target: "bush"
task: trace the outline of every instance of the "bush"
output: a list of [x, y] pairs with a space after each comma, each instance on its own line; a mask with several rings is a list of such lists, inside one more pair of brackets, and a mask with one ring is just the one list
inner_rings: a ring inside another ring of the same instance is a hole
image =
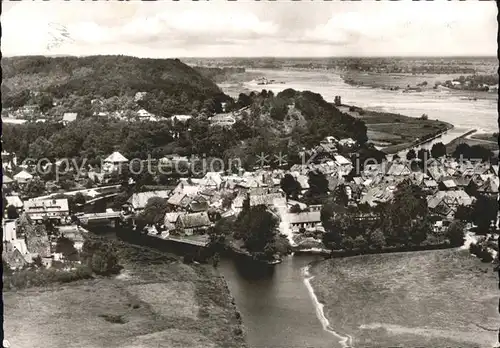
[[118, 263], [118, 257], [113, 247], [107, 242], [91, 240], [87, 239], [84, 243], [82, 250], [82, 258], [90, 270], [99, 275], [106, 275], [118, 273], [121, 268]]
[[493, 261], [493, 257], [486, 247], [480, 244], [472, 243], [470, 246], [469, 250], [471, 254], [477, 256], [482, 262], [489, 263]]
[[106, 321], [112, 323], [125, 324], [127, 321], [120, 315], [114, 315], [102, 314], [98, 316], [102, 318]]
[[52, 268], [48, 269], [41, 268], [37, 269], [30, 268], [17, 271], [8, 274], [4, 274], [4, 289], [8, 290], [21, 289], [37, 286], [45, 286], [54, 283], [67, 283], [83, 279], [92, 279], [92, 272], [85, 266], [79, 266], [72, 270], [61, 270]]
[[464, 237], [465, 225], [460, 221], [453, 221], [448, 227], [446, 231], [446, 236], [452, 246], [462, 246], [464, 242]]

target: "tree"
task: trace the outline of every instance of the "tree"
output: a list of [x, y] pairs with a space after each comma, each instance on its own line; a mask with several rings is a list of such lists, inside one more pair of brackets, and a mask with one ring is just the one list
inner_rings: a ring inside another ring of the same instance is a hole
[[487, 233], [490, 227], [492, 221], [496, 220], [497, 216], [498, 208], [498, 203], [495, 197], [490, 197], [481, 195], [477, 198], [473, 204], [472, 213], [472, 219], [477, 226], [478, 232], [483, 233]]
[[243, 93], [240, 93], [238, 97], [237, 103], [239, 108], [242, 108], [251, 105], [252, 103], [253, 102], [251, 97]]
[[168, 212], [168, 207], [167, 200], [163, 198], [159, 197], [151, 197], [147, 202], [143, 212], [142, 211], [141, 215], [146, 224], [155, 225], [161, 225], [164, 221], [165, 214]]
[[474, 160], [489, 161], [493, 156], [493, 155], [492, 151], [485, 147], [480, 145], [474, 145], [470, 147], [470, 156], [469, 158]]
[[29, 181], [26, 186], [24, 190], [27, 195], [30, 196], [38, 196], [42, 195], [45, 191], [45, 184], [41, 181], [37, 179], [32, 179], [34, 180]]
[[108, 243], [102, 241], [88, 239], [84, 242], [81, 255], [84, 261], [91, 270], [96, 274], [107, 275], [119, 272], [120, 267], [118, 263], [118, 257], [113, 247]]
[[43, 261], [40, 255], [38, 255], [34, 258], [33, 259], [33, 263], [35, 267], [40, 268], [44, 266]]
[[116, 196], [115, 197], [113, 203], [113, 207], [116, 209], [122, 209], [124, 204], [126, 204], [130, 196], [128, 193], [129, 192], [121, 192]]
[[234, 124], [232, 128], [236, 134], [238, 139], [240, 140], [244, 140], [252, 137], [253, 133], [253, 131], [251, 127], [247, 125], [244, 121], [240, 120], [237, 120]]
[[410, 241], [414, 243], [419, 243], [425, 239], [424, 236], [426, 228], [430, 228], [427, 221], [428, 212], [427, 201], [425, 196], [421, 189], [417, 186], [405, 181], [398, 185], [394, 193], [393, 199], [390, 203], [379, 207], [381, 219], [381, 227], [386, 237], [386, 242], [390, 245], [405, 245]]
[[380, 229], [375, 229], [370, 235], [370, 245], [374, 248], [378, 250], [382, 249], [386, 244], [385, 237], [382, 230]]
[[299, 205], [300, 204], [297, 204], [293, 205], [290, 209], [290, 213], [297, 214], [301, 212], [302, 211]]
[[74, 199], [75, 204], [77, 204], [82, 205], [86, 203], [86, 200], [84, 195], [80, 192], [79, 192], [75, 194]]
[[45, 113], [50, 110], [53, 106], [53, 100], [51, 96], [45, 93], [43, 93], [38, 97], [38, 101], [37, 101], [39, 108], [42, 113]]
[[270, 117], [274, 119], [279, 121], [283, 121], [287, 115], [288, 111], [288, 107], [286, 101], [280, 98], [273, 98], [271, 104]]
[[471, 158], [471, 154], [470, 147], [468, 144], [464, 143], [460, 143], [455, 149], [452, 155], [455, 159], [466, 158], [466, 159]]
[[267, 210], [266, 206], [261, 205], [250, 207], [245, 204], [235, 223], [236, 235], [242, 238], [246, 249], [258, 257], [262, 257], [265, 259], [271, 259], [275, 252], [275, 236], [278, 225], [278, 219], [271, 213]]
[[29, 156], [34, 159], [39, 160], [45, 158], [52, 158], [54, 153], [53, 150], [53, 144], [43, 136], [39, 136], [34, 142], [29, 145]]
[[446, 146], [441, 142], [434, 144], [431, 149], [431, 154], [433, 158], [438, 158], [444, 156], [446, 156]]
[[354, 249], [358, 249], [362, 250], [366, 248], [367, 246], [367, 242], [363, 235], [359, 235], [353, 240], [352, 244]]
[[465, 223], [470, 222], [472, 222], [472, 212], [473, 210], [471, 206], [458, 205], [454, 218]]
[[410, 241], [416, 245], [420, 245], [422, 243], [427, 239], [427, 235], [430, 230], [431, 232], [431, 226], [429, 221], [427, 217], [425, 217], [418, 219], [413, 225], [411, 230]]
[[280, 182], [280, 186], [287, 196], [291, 198], [297, 198], [300, 193], [302, 188], [300, 184], [292, 175], [287, 173], [283, 177]]
[[312, 196], [320, 196], [324, 195], [328, 193], [328, 181], [323, 173], [319, 171], [310, 171], [308, 174], [308, 182], [310, 187], [309, 191]]
[[349, 198], [347, 194], [346, 187], [344, 184], [339, 184], [335, 189], [333, 194], [334, 200], [335, 203], [339, 205], [346, 206], [347, 206], [349, 202]]
[[15, 206], [11, 205], [10, 205], [8, 206], [7, 207], [7, 218], [10, 219], [16, 219], [20, 216], [19, 215]]
[[78, 258], [78, 253], [75, 247], [74, 246], [74, 242], [70, 239], [63, 236], [62, 236], [57, 239], [56, 246], [56, 252], [58, 253], [62, 253], [65, 259], [69, 261], [77, 261], [79, 257]]
[[452, 246], [457, 247], [461, 246], [464, 244], [465, 228], [464, 224], [460, 221], [453, 221], [448, 227], [446, 231], [446, 237], [449, 241]]
[[212, 258], [212, 263], [214, 268], [217, 268], [220, 260], [220, 257], [218, 253], [215, 253]]

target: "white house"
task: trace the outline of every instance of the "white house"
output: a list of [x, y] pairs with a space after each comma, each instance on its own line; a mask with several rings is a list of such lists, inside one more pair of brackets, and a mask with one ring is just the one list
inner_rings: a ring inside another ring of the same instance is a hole
[[111, 155], [107, 157], [104, 161], [103, 169], [109, 172], [113, 171], [117, 169], [122, 165], [126, 163], [128, 163], [128, 159], [124, 157], [121, 153], [120, 153], [116, 151], [111, 154]]
[[170, 118], [172, 123], [176, 122], [175, 121], [179, 122], [183, 122], [183, 123], [192, 118], [192, 116], [190, 115], [175, 115], [171, 117]]
[[72, 122], [76, 120], [78, 115], [77, 113], [65, 113], [63, 114], [63, 118], [62, 122], [65, 124], [69, 124], [67, 123]]
[[142, 110], [137, 111], [137, 117], [141, 120], [155, 120], [156, 118], [157, 117], [153, 114], [144, 109], [140, 109]]
[[355, 146], [356, 145], [356, 141], [351, 138], [344, 138], [346, 139], [342, 139], [338, 142], [342, 147], [347, 148], [351, 148]]
[[210, 118], [210, 125], [213, 126], [232, 127], [236, 122], [235, 118], [232, 115], [228, 114], [218, 114]]
[[22, 170], [22, 171], [15, 175], [14, 175], [13, 179], [19, 183], [26, 183], [33, 179], [33, 175], [24, 170]]
[[34, 200], [29, 200], [24, 203], [24, 211], [33, 221], [37, 222], [41, 222], [45, 218], [53, 220], [57, 220], [61, 223], [69, 214], [69, 210], [68, 201], [65, 197], [64, 199], [56, 199]]
[[159, 197], [167, 200], [170, 195], [171, 190], [161, 190], [159, 191], [151, 191], [145, 192], [135, 193], [129, 198], [128, 202], [131, 205], [134, 212], [141, 212], [145, 207], [149, 199], [155, 197]]
[[295, 214], [288, 214], [288, 219], [290, 226], [291, 231], [297, 231], [302, 228], [309, 229], [313, 229], [321, 227], [321, 211], [310, 211], [308, 212], [303, 212]]

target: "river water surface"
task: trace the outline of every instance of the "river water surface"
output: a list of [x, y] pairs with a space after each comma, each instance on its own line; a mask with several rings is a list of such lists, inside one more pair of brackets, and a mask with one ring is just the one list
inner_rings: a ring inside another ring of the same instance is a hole
[[485, 98], [479, 97], [477, 101], [468, 100], [454, 91], [444, 90], [435, 90], [411, 93], [404, 93], [400, 91], [393, 91], [367, 87], [358, 87], [346, 84], [338, 74], [331, 71], [305, 70], [249, 69], [248, 73], [257, 74], [283, 83], [279, 83], [264, 85], [258, 85], [253, 81], [249, 81], [243, 84], [242, 90], [238, 91], [237, 86], [226, 84], [220, 86], [227, 94], [237, 95], [247, 89], [259, 91], [263, 89], [270, 90], [276, 93], [288, 88], [292, 88], [301, 91], [308, 90], [322, 95], [325, 100], [333, 103], [335, 95], [340, 95], [344, 104], [355, 105], [372, 110], [396, 113], [412, 117], [419, 117], [425, 113], [431, 119], [436, 119], [450, 123], [460, 128], [475, 129], [484, 132], [498, 132], [497, 107], [497, 100], [496, 93], [485, 94]]
[[[266, 270], [258, 269], [228, 259], [222, 260], [219, 266], [219, 270], [225, 279], [235, 300], [237, 306], [242, 315], [243, 323], [247, 331], [247, 340], [250, 347], [255, 348], [325, 348], [344, 347], [339, 336], [324, 329], [314, 300], [306, 284], [304, 270], [307, 265], [322, 258], [318, 256], [287, 256], [281, 264]], [[332, 329], [336, 331], [341, 329], [334, 323], [330, 323]]]
[[[229, 260], [222, 261], [219, 267], [224, 276], [243, 318], [243, 322], [247, 330], [247, 339], [251, 348], [301, 348], [346, 347], [348, 335], [342, 332], [342, 323], [326, 322], [317, 303], [311, 288], [305, 281], [307, 275], [303, 272], [307, 265], [322, 258], [314, 256], [296, 256], [286, 258], [270, 272], [259, 272]], [[450, 91], [429, 91], [417, 93], [405, 93], [372, 88], [350, 86], [345, 83], [338, 74], [323, 71], [271, 70], [247, 70], [283, 83], [259, 85], [251, 81], [238, 85], [225, 84], [220, 86], [224, 92], [235, 97], [246, 90], [270, 90], [277, 93], [287, 88], [298, 90], [308, 90], [322, 95], [325, 100], [333, 102], [335, 96], [340, 95], [344, 104], [355, 105], [373, 110], [395, 113], [418, 118], [425, 112], [431, 119], [436, 119], [453, 124], [455, 128], [424, 147], [430, 147], [436, 141], [448, 142], [471, 129], [476, 129], [480, 132], [494, 132], [498, 131], [496, 98], [490, 96], [476, 101], [466, 100]]]

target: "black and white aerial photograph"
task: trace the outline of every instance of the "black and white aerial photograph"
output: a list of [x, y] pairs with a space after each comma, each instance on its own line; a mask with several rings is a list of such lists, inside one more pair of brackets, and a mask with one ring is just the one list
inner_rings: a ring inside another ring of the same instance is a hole
[[2, 1], [1, 83], [2, 232], [3, 348], [500, 348], [499, 184], [497, 10], [495, 1], [222, 1], [53, 1]]

